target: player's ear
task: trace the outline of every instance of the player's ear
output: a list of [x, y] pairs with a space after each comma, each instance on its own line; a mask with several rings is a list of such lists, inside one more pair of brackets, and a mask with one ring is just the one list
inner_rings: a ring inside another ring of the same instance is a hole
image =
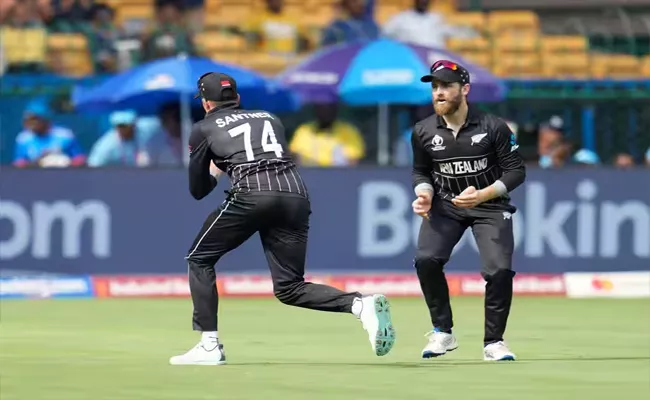
[[470, 85], [468, 84], [466, 84], [461, 87], [461, 91], [464, 96], [466, 96], [468, 95], [470, 90]]

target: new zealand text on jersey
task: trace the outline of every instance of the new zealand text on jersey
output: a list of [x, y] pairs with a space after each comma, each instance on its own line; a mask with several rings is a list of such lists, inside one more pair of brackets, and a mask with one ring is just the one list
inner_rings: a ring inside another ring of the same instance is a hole
[[272, 115], [266, 112], [249, 113], [241, 112], [237, 112], [239, 113], [234, 113], [221, 118], [216, 119], [216, 124], [221, 128], [227, 126], [232, 123], [239, 121], [253, 118], [257, 119], [258, 118], [264, 118], [275, 119]]
[[439, 163], [440, 167], [440, 172], [444, 174], [453, 175], [458, 175], [474, 173], [482, 171], [488, 168], [488, 158], [481, 158], [481, 159], [470, 161], [459, 161]]

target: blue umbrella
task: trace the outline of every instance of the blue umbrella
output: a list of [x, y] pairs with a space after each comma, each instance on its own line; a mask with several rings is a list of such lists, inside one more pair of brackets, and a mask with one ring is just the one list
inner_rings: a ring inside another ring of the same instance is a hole
[[[188, 143], [191, 126], [191, 104], [197, 90], [196, 83], [200, 76], [207, 72], [220, 72], [232, 76], [237, 82], [238, 90], [242, 99], [242, 105], [248, 108], [262, 108], [271, 112], [293, 110], [298, 107], [298, 99], [278, 82], [269, 80], [262, 75], [244, 68], [218, 63], [206, 58], [181, 56], [162, 59], [147, 63], [113, 76], [95, 87], [87, 89], [78, 86], [73, 89], [72, 102], [76, 110], [82, 112], [103, 112], [119, 109], [133, 109], [142, 115], [154, 114], [166, 103], [180, 101], [183, 137], [184, 142]], [[188, 146], [184, 146], [184, 158], [185, 164], [189, 159]]]
[[297, 100], [289, 90], [257, 73], [240, 67], [215, 62], [210, 59], [198, 57], [185, 57], [181, 56], [162, 59], [144, 64], [111, 77], [95, 87], [87, 88], [77, 86], [73, 89], [72, 100], [75, 109], [82, 112], [105, 111], [128, 108], [137, 110], [140, 114], [154, 114], [165, 103], [191, 98], [196, 91], [196, 82], [202, 74], [212, 71], [225, 73], [232, 76], [237, 82], [243, 105], [249, 108], [264, 108], [272, 112], [295, 110], [298, 106]]

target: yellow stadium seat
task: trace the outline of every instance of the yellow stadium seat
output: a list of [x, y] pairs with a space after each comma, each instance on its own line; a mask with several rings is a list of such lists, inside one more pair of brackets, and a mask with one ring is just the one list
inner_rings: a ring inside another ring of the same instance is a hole
[[504, 77], [516, 77], [520, 78], [527, 77], [537, 77], [541, 76], [541, 71], [540, 58], [538, 53], [524, 53], [522, 54], [510, 54], [500, 55], [493, 64], [493, 71], [497, 76]]
[[[431, 11], [441, 13], [447, 15], [457, 12], [457, 7], [456, 0], [437, 0], [431, 2]], [[411, 0], [406, 1], [408, 7], [412, 7], [413, 1]]]
[[100, 2], [107, 5], [116, 10], [121, 7], [139, 5], [153, 6], [155, 4], [155, 0], [103, 0]]
[[590, 75], [590, 56], [585, 52], [577, 53], [572, 53], [570, 57], [560, 53], [542, 53], [542, 65], [543, 75], [548, 78], [588, 78]]
[[196, 34], [194, 38], [196, 44], [205, 52], [210, 54], [216, 52], [226, 52], [241, 51], [246, 49], [247, 45], [245, 38], [239, 35], [229, 34], [216, 31], [203, 31], [203, 32]]
[[340, 4], [340, 0], [304, 0], [303, 2], [306, 7], [308, 8], [315, 9], [327, 7], [333, 7]]
[[493, 11], [488, 14], [487, 22], [488, 30], [494, 34], [502, 34], [506, 32], [510, 33], [526, 31], [527, 32], [539, 32], [539, 19], [536, 13], [529, 11], [503, 11]]
[[645, 77], [646, 77], [650, 78], [650, 56], [645, 56], [641, 61], [641, 74]]
[[447, 44], [448, 49], [453, 52], [476, 51], [486, 51], [490, 49], [491, 45], [489, 41], [483, 37], [478, 37], [476, 38], [469, 38], [465, 39], [459, 38], [452, 38], [448, 39]]
[[248, 68], [267, 75], [275, 75], [287, 68], [290, 62], [287, 58], [265, 53], [256, 52], [254, 53], [250, 53], [241, 59], [241, 65]]
[[115, 17], [116, 24], [120, 26], [124, 24], [125, 21], [132, 20], [150, 21], [154, 19], [155, 15], [155, 11], [152, 5], [143, 4], [139, 4], [131, 5], [128, 4], [124, 5], [120, 5], [116, 10], [116, 19]]
[[619, 54], [594, 54], [591, 58], [591, 72], [593, 77], [598, 78], [619, 78], [623, 79], [630, 78], [637, 78], [641, 73], [641, 63], [640, 59], [631, 55]]
[[48, 49], [55, 50], [85, 50], [88, 48], [88, 44], [86, 36], [79, 34], [50, 34], [47, 39], [47, 43]]
[[319, 8], [306, 8], [304, 14], [300, 16], [300, 21], [304, 26], [308, 27], [319, 28], [323, 28], [327, 26], [335, 19], [336, 15], [336, 10], [334, 7], [327, 5], [329, 6]]
[[470, 62], [480, 66], [486, 69], [491, 70], [492, 66], [492, 58], [491, 54], [487, 51], [467, 51], [459, 53], [462, 57]]
[[242, 59], [245, 55], [245, 53], [231, 52], [221, 53], [223, 52], [214, 52], [209, 54], [209, 58], [218, 62], [233, 65], [239, 65]]
[[220, 0], [205, 0], [205, 9], [206, 17], [208, 17], [213, 13], [218, 12], [218, 10], [220, 6]]
[[465, 26], [471, 28], [480, 33], [485, 32], [486, 28], [486, 18], [484, 14], [480, 12], [460, 12], [446, 16], [446, 22], [451, 25]]
[[247, 21], [254, 11], [249, 3], [222, 3], [217, 9], [209, 13], [205, 23], [210, 26], [218, 26], [222, 27], [227, 26], [240, 26], [243, 22]]
[[378, 24], [382, 25], [389, 21], [392, 17], [403, 11], [405, 9], [400, 5], [379, 3], [376, 8], [375, 13], [375, 19]]
[[495, 54], [504, 53], [520, 53], [525, 52], [529, 53], [538, 51], [539, 41], [539, 36], [533, 33], [534, 34], [527, 34], [514, 36], [506, 35], [495, 36], [493, 40], [493, 50]]
[[0, 37], [2, 41], [4, 61], [9, 64], [17, 63], [43, 63], [46, 61], [47, 41], [47, 33], [44, 29], [38, 28], [27, 28], [29, 29], [14, 28], [10, 26], [0, 27]]
[[48, 55], [48, 65], [53, 69], [68, 76], [79, 77], [91, 75], [94, 71], [94, 69], [89, 51], [83, 50], [62, 50], [52, 50]]
[[584, 36], [553, 35], [553, 36], [548, 35], [542, 37], [540, 41], [540, 47], [543, 52], [583, 52], [588, 50], [588, 39]]

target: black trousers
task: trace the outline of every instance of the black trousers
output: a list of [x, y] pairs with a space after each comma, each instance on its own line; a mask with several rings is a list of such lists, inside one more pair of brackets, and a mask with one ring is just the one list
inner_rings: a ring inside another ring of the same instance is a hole
[[193, 329], [200, 331], [217, 331], [218, 294], [216, 284], [215, 264], [224, 255], [242, 244], [255, 233], [259, 232], [273, 282], [274, 294], [284, 304], [316, 310], [334, 312], [350, 312], [354, 298], [362, 296], [358, 293], [347, 293], [329, 286], [305, 282], [304, 275], [306, 251], [308, 238], [309, 218], [311, 212], [309, 200], [296, 194], [276, 192], [231, 193], [221, 206], [209, 215], [193, 243], [187, 256], [190, 289], [194, 308], [193, 315]]
[[445, 200], [434, 198], [429, 220], [423, 219], [419, 235], [415, 260], [415, 265], [420, 283], [430, 314], [433, 326], [443, 331], [450, 332], [453, 326], [453, 319], [448, 286], [443, 268], [449, 259], [454, 248], [467, 228], [471, 228], [478, 246], [482, 267], [480, 272], [486, 281], [484, 343], [487, 344], [503, 340], [512, 301], [513, 282], [512, 259], [514, 244], [512, 217], [513, 208], [508, 211], [502, 209], [482, 207], [470, 209], [462, 209]]

